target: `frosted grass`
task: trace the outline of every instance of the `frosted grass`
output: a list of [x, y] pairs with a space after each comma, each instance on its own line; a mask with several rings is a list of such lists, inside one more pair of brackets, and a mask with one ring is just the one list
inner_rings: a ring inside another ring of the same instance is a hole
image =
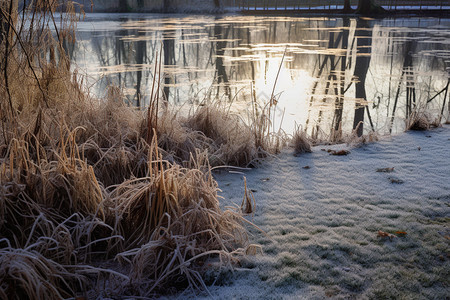
[[[334, 299], [401, 298], [409, 299], [430, 298], [443, 299], [447, 296], [450, 265], [449, 261], [450, 181], [450, 125], [445, 127], [425, 132], [410, 132], [386, 138], [379, 142], [352, 149], [348, 156], [333, 156], [321, 150], [324, 146], [313, 147], [313, 153], [294, 157], [292, 151], [287, 151], [258, 169], [245, 173], [249, 189], [253, 189], [256, 200], [254, 223], [265, 231], [267, 236], [254, 229], [252, 240], [262, 245], [264, 254], [251, 257], [241, 269], [232, 274], [222, 274], [223, 282], [208, 289], [217, 299], [292, 299], [296, 298], [321, 299], [330, 297]], [[222, 173], [216, 175], [227, 205], [238, 205], [242, 199], [242, 174]], [[378, 229], [393, 234], [397, 231], [405, 231], [408, 235], [391, 239], [377, 237]], [[377, 168], [394, 167], [394, 171], [390, 173], [376, 172]], [[390, 177], [402, 180], [402, 184], [391, 183]], [[333, 149], [349, 148], [343, 145], [334, 145]], [[191, 296], [182, 293], [182, 298]]]

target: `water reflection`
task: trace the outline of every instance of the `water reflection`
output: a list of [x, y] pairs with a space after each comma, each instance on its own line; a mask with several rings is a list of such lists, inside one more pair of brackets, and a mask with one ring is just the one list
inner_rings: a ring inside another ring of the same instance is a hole
[[211, 101], [228, 101], [232, 110], [245, 117], [254, 96], [263, 106], [273, 94], [277, 102], [274, 129], [281, 125], [288, 134], [296, 124], [302, 124], [315, 138], [332, 137], [337, 140], [345, 133], [357, 128], [358, 132], [373, 130], [383, 133], [403, 131], [406, 118], [415, 110], [420, 109], [437, 115], [441, 111], [448, 114], [444, 101], [447, 94], [450, 68], [450, 19], [389, 19], [383, 20], [353, 19], [227, 16], [223, 17], [191, 16], [163, 17], [152, 15], [122, 18], [117, 15], [106, 20], [104, 15], [90, 14], [84, 23], [79, 24], [78, 41], [73, 52], [73, 60], [80, 69], [86, 69], [91, 79], [93, 93], [101, 94], [110, 83], [123, 87], [130, 104], [143, 107], [148, 104], [154, 73], [155, 60], [162, 50], [164, 78], [159, 79], [163, 87], [161, 92], [167, 101], [177, 104]]

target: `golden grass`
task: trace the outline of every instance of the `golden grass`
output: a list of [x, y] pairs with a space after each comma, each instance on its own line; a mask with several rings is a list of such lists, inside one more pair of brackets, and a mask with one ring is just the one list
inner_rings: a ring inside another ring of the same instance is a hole
[[[74, 140], [75, 132], [69, 132], [66, 138], [61, 132], [61, 138], [58, 149], [47, 154], [35, 138], [35, 153], [29, 152], [29, 143], [24, 140], [11, 140], [6, 158], [0, 166], [0, 183], [12, 182], [25, 187], [23, 193], [40, 205], [57, 209], [64, 216], [69, 216], [75, 212], [103, 215], [100, 205], [102, 198], [102, 193], [92, 167], [80, 159], [78, 150]], [[55, 160], [47, 160], [50, 155], [54, 156]]]
[[[131, 284], [136, 295], [146, 295], [155, 290], [159, 291], [174, 278], [184, 278], [190, 286], [203, 287], [199, 266], [208, 258], [213, 256], [222, 257], [227, 264], [238, 254], [242, 254], [247, 243], [242, 217], [238, 212], [220, 210], [217, 184], [212, 175], [206, 152], [195, 151], [185, 166], [164, 159], [165, 152], [158, 147], [157, 134], [148, 145], [142, 138], [133, 144], [121, 143], [117, 146], [109, 148], [100, 147], [95, 141], [98, 136], [93, 135], [80, 144], [78, 136], [85, 132], [81, 127], [70, 131], [67, 126], [60, 126], [59, 137], [55, 137], [44, 147], [36, 136], [24, 134], [18, 139], [12, 139], [1, 158], [0, 173], [1, 192], [0, 211], [2, 218], [0, 237], [10, 242], [15, 252], [31, 246], [40, 257], [60, 266], [84, 263], [91, 266], [98, 260], [111, 259], [116, 255], [124, 261], [129, 260], [130, 266], [123, 266], [121, 274], [132, 279]], [[64, 295], [59, 291], [60, 281], [49, 282], [55, 286], [47, 291], [57, 298]], [[16, 285], [25, 284], [18, 276]], [[72, 279], [64, 277], [62, 279], [72, 283]], [[138, 268], [145, 268], [145, 272], [140, 272]], [[42, 127], [48, 126], [44, 119]], [[110, 183], [106, 188], [103, 183]], [[24, 128], [17, 127], [18, 132]]]
[[[242, 255], [245, 250], [236, 246], [245, 245], [247, 238], [239, 221], [242, 217], [237, 213], [230, 211], [221, 212], [217, 199], [214, 194], [205, 195], [197, 202], [188, 201], [186, 197], [193, 193], [190, 188], [181, 188], [180, 193], [181, 210], [174, 209], [173, 204], [167, 204], [166, 208], [173, 207], [160, 216], [159, 223], [150, 233], [146, 243], [139, 248], [135, 248], [121, 253], [117, 257], [125, 264], [129, 264], [131, 268], [130, 276], [132, 285], [141, 295], [148, 296], [173, 282], [181, 282], [197, 289], [206, 288], [201, 276], [205, 270], [204, 266], [206, 260], [212, 257], [218, 257], [222, 266], [231, 267], [231, 262], [236, 259], [236, 255]], [[186, 180], [186, 176], [192, 179], [198, 176], [190, 177], [188, 173], [181, 177], [181, 181]], [[170, 201], [177, 201], [173, 197]]]
[[[102, 294], [95, 286], [100, 283], [118, 297], [125, 292], [138, 296], [148, 296], [155, 292], [162, 292], [174, 279], [186, 282], [182, 287], [206, 288], [201, 276], [206, 270], [203, 266], [206, 259], [219, 258], [223, 267], [232, 267], [231, 262], [244, 254], [247, 240], [242, 217], [238, 212], [220, 210], [217, 184], [212, 176], [208, 159], [209, 139], [201, 132], [182, 126], [163, 131], [173, 125], [162, 113], [156, 128], [149, 128], [157, 133], [149, 143], [140, 127], [145, 121], [145, 114], [122, 104], [119, 94], [110, 95], [106, 101], [97, 103], [76, 92], [76, 103], [57, 102], [50, 108], [28, 105], [16, 111], [15, 117], [3, 121], [4, 133], [1, 137], [0, 166], [0, 239], [10, 247], [3, 249], [2, 259], [9, 259], [8, 263], [2, 263], [0, 270], [4, 278], [0, 298], [5, 299], [11, 298], [16, 287], [24, 291], [16, 296], [37, 299], [57, 299], [73, 297], [80, 291]], [[61, 94], [70, 93], [77, 89], [76, 83], [72, 82], [57, 87]], [[185, 147], [186, 141], [177, 142], [170, 131], [179, 130], [190, 144]], [[165, 150], [158, 146], [159, 135], [164, 142]], [[184, 149], [172, 153], [171, 147]], [[173, 153], [182, 153], [172, 160]], [[120, 265], [113, 258], [118, 258], [124, 265]], [[106, 264], [108, 269], [95, 267]], [[197, 136], [205, 137], [199, 143]], [[54, 274], [47, 279], [44, 274]]]
[[[68, 265], [86, 264], [91, 267], [96, 261], [117, 255], [123, 261], [129, 260], [130, 267], [124, 266], [122, 275], [129, 277], [136, 295], [146, 295], [155, 290], [162, 292], [161, 288], [176, 278], [184, 278], [189, 286], [205, 288], [200, 275], [205, 272], [198, 269], [204, 260], [213, 256], [221, 257], [227, 265], [238, 255], [244, 254], [247, 241], [241, 214], [233, 211], [222, 211], [219, 206], [217, 182], [212, 177], [207, 152], [194, 149], [184, 167], [162, 157], [168, 153], [159, 148], [156, 134], [149, 145], [143, 138], [123, 139], [113, 135], [108, 139], [99, 131], [103, 128], [110, 128], [107, 120], [88, 137], [84, 125], [71, 130], [65, 118], [58, 124], [59, 130], [44, 130], [56, 123], [48, 116], [52, 115], [44, 109], [29, 119], [34, 127], [38, 118], [43, 134], [32, 134], [21, 115], [17, 115], [16, 133], [26, 132], [10, 140], [1, 158], [0, 171], [1, 194], [0, 209], [4, 222], [0, 223], [1, 237], [10, 242], [16, 250], [32, 246], [37, 254], [55, 264]], [[57, 298], [62, 295], [58, 289], [59, 280], [49, 292]], [[117, 142], [110, 147], [100, 147], [97, 142], [113, 141]], [[86, 112], [88, 119], [95, 115], [91, 110]], [[109, 122], [116, 126], [116, 118], [111, 117]], [[70, 114], [61, 109], [60, 114]], [[146, 269], [143, 273], [138, 270], [142, 267]], [[72, 116], [81, 113], [72, 111]], [[93, 122], [87, 122], [88, 129]], [[181, 257], [179, 251], [186, 251]], [[100, 272], [93, 268], [90, 272]], [[62, 278], [72, 283], [72, 279]]]
[[237, 116], [233, 115], [228, 112], [226, 107], [219, 103], [209, 105], [199, 106], [191, 116], [189, 116], [186, 122], [187, 127], [191, 128], [196, 131], [203, 133], [210, 141], [208, 148], [210, 155], [210, 163], [214, 166], [226, 165], [241, 166], [246, 167], [262, 155], [262, 151], [259, 151], [258, 146], [251, 131], [251, 127], [247, 125]]
[[[123, 183], [115, 188], [111, 195], [111, 207], [114, 212], [116, 232], [121, 232], [125, 239], [124, 248], [128, 250], [117, 255], [121, 262], [131, 267], [131, 283], [138, 293], [147, 296], [174, 280], [184, 279], [189, 286], [203, 289], [204, 285], [199, 269], [206, 258], [217, 255], [231, 260], [235, 253], [243, 253], [237, 248], [246, 246], [247, 237], [241, 223], [242, 217], [238, 213], [230, 211], [222, 211], [219, 206], [217, 185], [210, 172], [204, 172], [197, 168], [184, 168], [179, 165], [164, 161], [155, 146], [152, 150], [153, 157], [150, 161], [148, 176]], [[190, 162], [200, 167], [201, 161]], [[156, 137], [152, 145], [156, 144]]]
[[196, 149], [200, 149], [205, 150], [210, 148], [211, 140], [206, 137], [202, 132], [194, 130], [184, 125], [183, 120], [178, 116], [176, 112], [170, 109], [165, 109], [158, 118], [159, 121], [157, 130], [158, 142], [159, 147], [163, 150], [165, 158], [170, 161], [181, 163], [189, 161], [191, 157], [191, 154], [195, 154]]
[[278, 152], [285, 143], [285, 136], [271, 129], [270, 112], [275, 103], [259, 108], [254, 105], [252, 126], [229, 113], [227, 108], [219, 104], [201, 107], [182, 119], [168, 106], [159, 102], [159, 83], [154, 81], [150, 105], [146, 111], [124, 105], [122, 92], [111, 86], [105, 99], [93, 99], [85, 90], [83, 77], [70, 70], [70, 64], [62, 45], [73, 37], [73, 14], [65, 15], [62, 28], [55, 34], [45, 25], [54, 23], [55, 2], [40, 0], [27, 13], [34, 27], [21, 36], [17, 31], [21, 24], [10, 26], [9, 38], [0, 40], [0, 52], [3, 56], [0, 75], [1, 130], [0, 135], [0, 240], [2, 244], [0, 259], [0, 299], [60, 299], [88, 293], [98, 297], [106, 291], [113, 297], [120, 297], [124, 294], [151, 297], [168, 287], [206, 289], [202, 276], [209, 267], [208, 260], [220, 268], [232, 267], [242, 255], [261, 253], [261, 247], [248, 244], [243, 215], [254, 212], [255, 200], [245, 183], [245, 195], [242, 210], [222, 210], [219, 203], [218, 186], [212, 175], [211, 166], [253, 166], [263, 157]]
[[294, 150], [294, 154], [295, 156], [299, 155], [303, 153], [308, 153], [312, 152], [311, 147], [311, 143], [307, 136], [306, 132], [299, 126], [296, 126], [296, 128], [294, 132], [291, 141], [292, 146], [293, 144]]

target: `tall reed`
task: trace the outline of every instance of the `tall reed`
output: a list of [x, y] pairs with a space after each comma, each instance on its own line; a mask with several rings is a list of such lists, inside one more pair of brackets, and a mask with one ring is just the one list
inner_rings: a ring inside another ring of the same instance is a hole
[[175, 279], [184, 282], [184, 287], [206, 288], [202, 278], [208, 259], [218, 259], [223, 267], [229, 267], [246, 252], [248, 241], [240, 212], [220, 209], [217, 184], [212, 175], [210, 161], [215, 155], [221, 157], [220, 164], [246, 164], [248, 159], [231, 160], [221, 153], [221, 146], [231, 140], [231, 134], [222, 133], [228, 139], [216, 142], [200, 129], [190, 127], [188, 121], [177, 118], [165, 104], [159, 102], [159, 82], [154, 82], [154, 91], [149, 108], [146, 112], [124, 105], [120, 89], [111, 87], [105, 99], [93, 99], [84, 89], [82, 76], [70, 70], [66, 47], [70, 41], [74, 24], [71, 19], [62, 27], [47, 30], [46, 24], [53, 24], [56, 2], [38, 1], [25, 8], [22, 21], [32, 24], [28, 29], [12, 21], [7, 22], [9, 40], [1, 40], [0, 48], [3, 55], [0, 90], [2, 110], [0, 144], [0, 241], [2, 245], [0, 271], [3, 281], [0, 290], [0, 299], [57, 299], [74, 297], [79, 294], [101, 296], [106, 291], [117, 298], [126, 293], [137, 296], [149, 296], [162, 291]]

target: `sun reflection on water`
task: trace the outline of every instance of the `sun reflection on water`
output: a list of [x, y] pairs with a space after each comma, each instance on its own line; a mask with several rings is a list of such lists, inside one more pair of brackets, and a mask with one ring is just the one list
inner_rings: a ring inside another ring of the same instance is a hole
[[[412, 109], [424, 109], [431, 112], [441, 110], [444, 93], [437, 94], [446, 86], [450, 71], [450, 19], [404, 20], [390, 20], [231, 16], [216, 17], [198, 16], [161, 17], [157, 15], [121, 18], [104, 21], [108, 24], [103, 27], [103, 20], [91, 15], [87, 18], [93, 25], [94, 31], [88, 31], [86, 23], [81, 22], [78, 41], [72, 55], [75, 65], [86, 69], [95, 90], [102, 91], [107, 84], [114, 83], [125, 90], [130, 104], [145, 106], [148, 102], [156, 58], [162, 50], [164, 76], [160, 80], [167, 100], [176, 104], [191, 103], [198, 104], [206, 101], [226, 101], [231, 107], [231, 111], [245, 115], [255, 97], [262, 107], [269, 102], [272, 92], [277, 103], [273, 127], [291, 133], [296, 124], [307, 127], [310, 132], [318, 126], [325, 135], [339, 127], [350, 133], [358, 117], [364, 123], [364, 130], [374, 130], [382, 133], [403, 130], [406, 117]], [[361, 107], [364, 113], [356, 115]], [[448, 108], [444, 106], [444, 113], [448, 113]]]

